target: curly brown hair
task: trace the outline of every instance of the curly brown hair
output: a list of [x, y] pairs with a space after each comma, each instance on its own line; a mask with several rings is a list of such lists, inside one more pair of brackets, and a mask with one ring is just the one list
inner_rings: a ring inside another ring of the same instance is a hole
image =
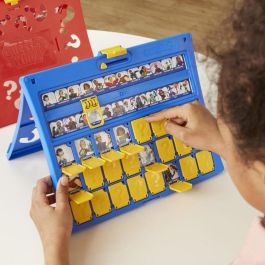
[[258, 160], [265, 161], [265, 0], [254, 0], [250, 1], [244, 0], [236, 3], [231, 16], [225, 23], [230, 25], [230, 29], [222, 35], [223, 39], [216, 44], [208, 47], [211, 57], [215, 58], [221, 66], [220, 76], [217, 82], [218, 88], [218, 114], [230, 128], [237, 147], [242, 156], [245, 161], [251, 161]]

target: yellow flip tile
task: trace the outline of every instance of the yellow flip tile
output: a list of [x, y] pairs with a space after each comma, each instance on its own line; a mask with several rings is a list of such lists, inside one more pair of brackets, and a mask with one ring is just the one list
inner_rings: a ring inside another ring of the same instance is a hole
[[169, 166], [161, 163], [153, 163], [153, 164], [146, 166], [145, 169], [147, 172], [154, 173], [161, 173], [167, 170]]
[[111, 206], [109, 197], [107, 192], [106, 192], [103, 189], [93, 192], [94, 197], [93, 198], [91, 202], [92, 204], [93, 209], [95, 213], [98, 217], [106, 214], [110, 212], [111, 210]]
[[174, 159], [175, 159], [175, 151], [174, 146], [172, 140], [167, 137], [160, 139], [156, 141], [156, 145], [158, 152], [160, 158], [163, 163], [170, 161]]
[[165, 120], [161, 120], [163, 121], [152, 122], [151, 124], [152, 130], [155, 136], [158, 137], [168, 134], [167, 133], [165, 129]]
[[181, 158], [179, 161], [183, 177], [187, 180], [191, 180], [197, 177], [198, 175], [198, 169], [195, 158], [191, 156], [186, 156], [188, 157]]
[[86, 168], [84, 166], [74, 163], [68, 166], [64, 167], [61, 168], [63, 174], [64, 174], [70, 177], [73, 177], [81, 173], [83, 173]]
[[73, 216], [77, 224], [81, 224], [91, 220], [92, 218], [92, 212], [90, 207], [89, 202], [86, 202], [81, 204], [77, 204], [73, 201], [70, 201], [71, 208], [72, 210]]
[[211, 152], [207, 151], [201, 151], [196, 153], [196, 157], [198, 164], [199, 169], [202, 174], [206, 174], [213, 171], [214, 169], [214, 163]]
[[135, 120], [131, 122], [132, 127], [134, 135], [135, 138], [138, 143], [143, 143], [148, 141], [152, 139], [152, 135], [149, 123], [146, 122], [144, 118], [140, 118], [140, 119]]
[[104, 165], [104, 164], [106, 161], [100, 158], [93, 156], [90, 158], [82, 161], [82, 165], [89, 169], [94, 169]]
[[144, 147], [143, 146], [130, 143], [131, 144], [129, 144], [125, 146], [120, 147], [120, 151], [125, 154], [128, 155], [134, 155], [139, 153], [143, 151], [144, 151]]
[[178, 139], [174, 137], [175, 138], [173, 138], [176, 150], [179, 156], [181, 156], [189, 154], [192, 152], [192, 148], [186, 145], [181, 141]]
[[128, 186], [131, 196], [135, 202], [139, 201], [148, 197], [148, 194], [146, 184], [144, 178], [140, 176], [135, 176], [137, 177], [129, 178], [127, 181]]
[[189, 190], [192, 189], [192, 184], [187, 182], [180, 181], [176, 181], [178, 182], [175, 182], [169, 185], [169, 188], [174, 191], [177, 192], [184, 192]]
[[121, 165], [119, 160], [118, 160], [111, 163], [110, 162], [106, 162], [103, 166], [103, 170], [104, 170], [105, 177], [109, 183], [111, 183], [121, 179], [122, 177], [122, 170]]
[[86, 169], [83, 174], [85, 182], [89, 190], [93, 190], [97, 188], [102, 187], [104, 183], [103, 176], [102, 172], [100, 167], [96, 167], [98, 168], [90, 169]]
[[77, 192], [69, 195], [70, 199], [70, 200], [75, 202], [75, 203], [79, 205], [80, 204], [82, 204], [91, 200], [93, 197], [92, 193], [86, 192], [88, 191], [81, 190]]
[[147, 172], [146, 171], [145, 176], [147, 183], [149, 189], [152, 194], [156, 194], [161, 192], [165, 190], [165, 184], [164, 180], [163, 175], [162, 173], [157, 173]]
[[117, 209], [124, 207], [130, 204], [130, 200], [128, 191], [126, 185], [120, 182], [120, 183], [115, 184], [108, 187], [111, 199], [114, 206]]
[[110, 151], [102, 154], [101, 153], [101, 158], [108, 162], [114, 162], [121, 159], [125, 156], [125, 154], [119, 151], [113, 150]]
[[127, 155], [121, 160], [122, 162], [123, 168], [125, 173], [129, 176], [139, 173], [141, 169], [141, 166], [139, 158], [137, 154], [133, 154], [135, 155]]

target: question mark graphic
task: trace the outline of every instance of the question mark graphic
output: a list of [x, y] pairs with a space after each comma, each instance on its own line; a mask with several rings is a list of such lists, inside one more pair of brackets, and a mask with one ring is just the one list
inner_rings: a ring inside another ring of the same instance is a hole
[[62, 19], [61, 24], [60, 33], [62, 34], [66, 32], [66, 28], [65, 28], [67, 23], [68, 23], [74, 18], [75, 14], [74, 10], [71, 6], [63, 5], [57, 8], [59, 9], [55, 11], [58, 13], [61, 13], [63, 9], [66, 9], [66, 16]]
[[[67, 48], [71, 47], [75, 49], [79, 48], [81, 44], [81, 42], [78, 36], [74, 34], [71, 34], [70, 36], [72, 40], [73, 41], [69, 42], [65, 45], [65, 49], [69, 49]], [[80, 59], [76, 56], [74, 56], [73, 58], [72, 56], [71, 62], [74, 63], [72, 62], [76, 62]]]
[[34, 128], [32, 132], [33, 136], [31, 139], [27, 138], [28, 137], [20, 138], [19, 141], [20, 143], [25, 144], [32, 143], [40, 139], [40, 138], [37, 128]]
[[6, 99], [10, 101], [12, 99], [11, 94], [15, 92], [16, 91], [18, 87], [16, 82], [11, 80], [7, 81], [4, 82], [4, 87], [10, 88], [11, 89], [7, 90], [7, 94]]

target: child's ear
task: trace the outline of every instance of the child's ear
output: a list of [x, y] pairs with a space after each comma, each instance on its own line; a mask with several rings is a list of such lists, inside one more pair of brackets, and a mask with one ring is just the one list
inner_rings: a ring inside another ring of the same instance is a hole
[[264, 177], [264, 182], [265, 180], [265, 162], [258, 160], [254, 162], [253, 167], [254, 165], [254, 169], [260, 176]]

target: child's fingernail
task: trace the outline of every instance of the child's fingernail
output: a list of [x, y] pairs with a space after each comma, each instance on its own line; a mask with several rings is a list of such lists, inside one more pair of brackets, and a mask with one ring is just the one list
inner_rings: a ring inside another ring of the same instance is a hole
[[66, 176], [62, 176], [60, 180], [61, 185], [66, 186], [68, 185], [69, 181], [67, 177]]

